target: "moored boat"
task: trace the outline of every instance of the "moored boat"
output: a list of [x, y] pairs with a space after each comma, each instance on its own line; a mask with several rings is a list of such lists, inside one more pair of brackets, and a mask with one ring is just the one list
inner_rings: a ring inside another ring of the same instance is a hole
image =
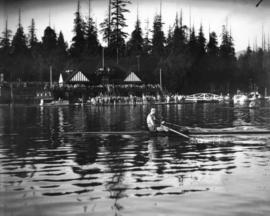
[[196, 94], [185, 96], [185, 102], [205, 102], [203, 103], [212, 102], [220, 102], [224, 100], [224, 97], [223, 96], [210, 93], [198, 93]]
[[254, 101], [258, 100], [262, 98], [261, 94], [258, 93], [260, 92], [255, 91], [257, 92], [253, 92], [249, 93], [248, 98], [249, 101]]
[[245, 94], [239, 94], [241, 93], [237, 94], [233, 96], [233, 100], [234, 104], [245, 104], [243, 103], [248, 102], [248, 96]]
[[40, 103], [39, 105], [43, 107], [44, 106], [65, 106], [69, 105], [69, 101], [67, 100], [60, 100], [62, 99], [57, 100], [43, 99], [42, 100], [41, 98]]

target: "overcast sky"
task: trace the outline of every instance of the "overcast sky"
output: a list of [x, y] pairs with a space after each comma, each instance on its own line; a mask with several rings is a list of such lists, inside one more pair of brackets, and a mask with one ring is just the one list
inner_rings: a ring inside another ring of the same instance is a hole
[[[264, 0], [258, 8], [254, 7], [259, 0], [162, 0], [162, 13], [165, 33], [167, 34], [169, 25], [173, 25], [175, 18], [177, 12], [183, 11], [184, 23], [189, 26], [191, 22], [197, 29], [202, 22], [207, 38], [209, 30], [216, 31], [219, 36], [223, 25], [227, 23], [231, 30], [234, 40], [235, 46], [237, 51], [245, 49], [249, 42], [252, 47], [257, 39], [258, 46], [262, 45], [262, 28], [264, 30], [267, 43], [270, 30], [270, 0]], [[72, 32], [73, 26], [74, 13], [76, 10], [77, 0], [0, 0], [0, 31], [3, 32], [5, 20], [8, 16], [9, 27], [14, 33], [18, 24], [18, 11], [21, 7], [22, 15], [22, 21], [25, 31], [30, 24], [31, 18], [35, 18], [38, 38], [40, 39], [46, 26], [49, 26], [49, 17], [51, 17], [51, 26], [58, 32], [62, 30], [66, 39], [69, 44], [74, 33]], [[146, 21], [149, 20], [149, 27], [152, 28], [152, 23], [154, 15], [160, 11], [160, 0], [131, 0], [132, 4], [128, 6], [130, 13], [126, 15], [128, 27], [125, 30], [130, 33], [133, 29], [137, 14], [137, 5], [139, 5], [139, 16], [142, 22], [143, 29], [146, 29]], [[108, 5], [108, 0], [91, 0], [91, 15], [98, 24], [102, 22], [107, 12]], [[88, 14], [88, 0], [81, 0], [82, 13], [85, 18]]]

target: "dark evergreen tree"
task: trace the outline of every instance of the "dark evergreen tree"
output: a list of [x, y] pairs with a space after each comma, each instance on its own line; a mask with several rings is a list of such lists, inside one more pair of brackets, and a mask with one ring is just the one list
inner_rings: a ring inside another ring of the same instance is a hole
[[232, 90], [233, 86], [233, 81], [235, 77], [236, 65], [235, 49], [234, 48], [233, 39], [231, 35], [227, 29], [226, 26], [223, 26], [222, 35], [222, 40], [220, 48], [221, 73], [219, 77], [220, 79], [220, 83], [222, 82], [223, 87], [223, 91], [229, 92], [228, 91]]
[[209, 36], [209, 41], [207, 45], [207, 51], [208, 55], [213, 56], [218, 56], [219, 49], [218, 46], [218, 41], [217, 36], [215, 32], [211, 32]]
[[103, 40], [107, 42], [108, 47], [109, 47], [110, 37], [111, 27], [110, 23], [109, 18], [106, 18], [100, 25], [101, 30], [100, 31], [100, 32], [103, 36]]
[[[42, 46], [45, 51], [46, 52], [49, 52], [54, 50], [55, 48], [56, 50], [57, 44], [57, 37], [55, 31], [49, 26], [45, 29], [44, 34], [44, 36], [42, 38]], [[47, 54], [49, 53], [47, 53], [45, 53]]]
[[215, 92], [217, 88], [217, 85], [216, 80], [220, 79], [219, 78], [220, 72], [219, 62], [220, 64], [219, 57], [219, 52], [218, 41], [217, 36], [215, 32], [211, 32], [209, 35], [209, 40], [206, 46], [207, 55], [205, 71], [205, 76], [208, 77], [208, 83], [209, 91], [214, 93], [218, 93], [220, 92]]
[[153, 28], [152, 48], [152, 53], [156, 56], [163, 56], [164, 54], [164, 50], [165, 38], [164, 33], [162, 29], [163, 24], [162, 22], [161, 15], [156, 15], [154, 19]]
[[38, 44], [38, 41], [36, 36], [36, 32], [35, 23], [34, 19], [31, 19], [31, 25], [29, 27], [28, 42], [28, 43], [30, 47], [31, 48], [32, 48]]
[[49, 74], [49, 68], [52, 67], [54, 71], [54, 68], [55, 70], [57, 64], [60, 64], [60, 62], [57, 55], [58, 50], [57, 37], [55, 30], [49, 26], [44, 30], [44, 34], [42, 38], [42, 42], [41, 46], [42, 48], [41, 59], [39, 59], [39, 64], [40, 64], [38, 77], [39, 81], [47, 81], [47, 83], [50, 79]]
[[172, 50], [174, 54], [184, 53], [186, 50], [186, 45], [187, 41], [186, 36], [186, 29], [187, 27], [183, 25], [182, 20], [182, 14], [181, 12], [180, 21], [177, 14], [176, 17], [175, 26], [174, 30], [173, 35], [173, 50]]
[[10, 55], [11, 40], [11, 30], [8, 29], [8, 22], [6, 19], [5, 28], [3, 32], [2, 31], [2, 36], [0, 39], [0, 60], [1, 58], [0, 65], [0, 74], [4, 74], [4, 80], [10, 80], [10, 65], [12, 65], [12, 59]]
[[31, 19], [31, 23], [29, 27], [28, 28], [29, 32], [28, 33], [28, 45], [30, 52], [29, 60], [31, 61], [31, 66], [29, 70], [29, 74], [28, 79], [33, 81], [38, 79], [38, 75], [40, 71], [41, 60], [43, 59], [42, 56], [42, 49], [40, 41], [39, 43], [36, 34], [36, 27], [34, 19]]
[[255, 80], [256, 82], [256, 76], [253, 72], [252, 58], [254, 55], [249, 45], [245, 53], [239, 56], [238, 63], [238, 71], [237, 78], [238, 88], [239, 88], [250, 91], [254, 90], [253, 88], [253, 84]]
[[190, 32], [190, 35], [188, 43], [189, 53], [190, 55], [193, 59], [197, 59], [199, 51], [198, 41], [196, 36], [195, 29], [193, 26]]
[[133, 56], [142, 54], [143, 48], [143, 42], [142, 31], [139, 19], [137, 19], [134, 31], [131, 33], [131, 37], [128, 43], [128, 54]]
[[19, 22], [17, 30], [13, 38], [12, 43], [12, 54], [22, 54], [27, 52], [27, 44], [26, 35], [25, 37], [23, 26], [21, 24], [21, 15], [19, 11]]
[[221, 57], [226, 59], [231, 58], [235, 58], [235, 51], [232, 37], [231, 36], [231, 35], [227, 29], [226, 26], [223, 26], [222, 33], [222, 40], [220, 48], [220, 55]]
[[100, 32], [101, 32], [103, 36], [103, 40], [107, 42], [107, 46], [109, 47], [110, 42], [111, 30], [112, 32], [111, 25], [111, 0], [109, 0], [108, 7], [109, 5], [108, 9], [108, 13], [105, 19], [100, 25], [101, 29]]
[[198, 67], [199, 61], [199, 50], [198, 37], [196, 36], [195, 29], [193, 26], [190, 30], [190, 32], [188, 44], [188, 53], [187, 51], [189, 58], [190, 66], [188, 69], [188, 73], [186, 78], [187, 80], [189, 93], [193, 93], [201, 90], [199, 85], [201, 84], [198, 72], [199, 65]]
[[67, 49], [67, 44], [64, 39], [64, 37], [62, 31], [60, 31], [57, 41], [57, 45], [60, 51], [63, 51], [61, 52], [65, 53]]
[[90, 17], [89, 16], [88, 21], [86, 27], [86, 53], [90, 55], [94, 55], [98, 54], [99, 48], [100, 46], [98, 41], [97, 30], [94, 22], [92, 18]]
[[53, 80], [58, 80], [59, 78], [60, 73], [61, 73], [66, 70], [66, 66], [68, 63], [68, 57], [67, 48], [68, 46], [64, 38], [62, 31], [60, 31], [60, 32], [57, 39], [57, 48], [52, 54], [53, 57], [54, 55], [54, 60], [48, 59], [53, 67], [54, 72], [53, 75]]
[[168, 55], [171, 51], [173, 47], [173, 28], [170, 26], [169, 26], [167, 39], [166, 40], [166, 53], [168, 53]]
[[203, 26], [201, 25], [199, 30], [198, 39], [198, 47], [199, 57], [203, 57], [204, 56], [206, 52], [205, 47], [206, 49], [206, 41], [203, 31]]
[[128, 35], [129, 34], [125, 32], [124, 33], [123, 28], [127, 26], [126, 23], [125, 13], [129, 12], [128, 8], [127, 10], [126, 8], [127, 4], [131, 4], [129, 0], [112, 0], [111, 3], [111, 10], [112, 8], [111, 17], [111, 27], [112, 29], [110, 39], [109, 47], [113, 53], [117, 52], [121, 55], [125, 54], [124, 53], [125, 47], [125, 39]]
[[85, 46], [85, 24], [81, 16], [80, 7], [80, 0], [78, 0], [77, 9], [77, 10], [75, 13], [74, 26], [75, 24], [73, 32], [75, 33], [75, 35], [72, 39], [72, 42], [70, 50], [72, 56], [75, 57], [80, 57], [82, 54], [84, 50]]
[[31, 67], [31, 63], [29, 59], [29, 51], [27, 46], [27, 42], [23, 27], [21, 23], [21, 13], [19, 9], [19, 21], [17, 30], [13, 38], [12, 42], [11, 53], [13, 61], [13, 64], [10, 69], [10, 80], [14, 81], [15, 80], [19, 81], [23, 80], [27, 80], [30, 79], [29, 75], [30, 69], [29, 71], [29, 67]]
[[145, 31], [145, 37], [143, 39], [143, 54], [147, 54], [146, 55], [151, 53], [151, 40], [149, 38], [149, 34], [150, 30], [149, 29], [149, 20], [147, 20], [146, 25], [147, 23]]
[[5, 25], [5, 29], [2, 33], [2, 37], [0, 39], [0, 47], [1, 49], [6, 51], [10, 48], [11, 44], [11, 40], [10, 42], [11, 36], [11, 32], [12, 34], [11, 30], [8, 29], [8, 22], [7, 19]]
[[195, 59], [194, 64], [192, 69], [195, 74], [194, 75], [194, 79], [196, 87], [199, 91], [205, 90], [208, 85], [210, 78], [208, 75], [207, 71], [206, 62], [206, 49], [205, 51], [206, 45], [206, 40], [204, 36], [203, 29], [202, 25], [201, 24], [197, 38], [197, 44], [198, 48], [197, 53], [197, 59], [195, 55]]

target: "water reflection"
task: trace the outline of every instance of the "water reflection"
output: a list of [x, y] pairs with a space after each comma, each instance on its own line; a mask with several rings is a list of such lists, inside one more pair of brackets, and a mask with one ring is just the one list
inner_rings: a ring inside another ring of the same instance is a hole
[[[246, 174], [248, 179], [240, 179], [237, 185], [248, 184], [250, 179], [254, 180], [259, 174], [260, 178], [258, 185], [264, 182], [263, 172], [269, 174], [265, 169], [269, 160], [269, 139], [242, 137], [240, 141], [232, 139], [227, 142], [220, 142], [216, 140], [210, 142], [205, 139], [199, 143], [182, 141], [176, 138], [168, 137], [150, 137], [146, 135], [129, 136], [125, 135], [112, 136], [79, 134], [65, 134], [71, 131], [117, 131], [145, 130], [145, 117], [151, 107], [146, 106], [122, 107], [56, 107], [52, 108], [20, 107], [11, 107], [0, 107], [1, 120], [0, 124], [1, 134], [10, 134], [5, 136], [0, 136], [0, 185], [1, 202], [7, 206], [4, 211], [8, 214], [12, 212], [16, 214], [23, 208], [23, 199], [27, 198], [29, 205], [33, 205], [34, 201], [38, 203], [42, 211], [46, 211], [43, 198], [49, 197], [56, 203], [51, 216], [62, 210], [59, 206], [63, 205], [67, 208], [76, 207], [80, 202], [82, 212], [97, 211], [107, 214], [120, 215], [130, 208], [126, 203], [130, 200], [147, 198], [145, 205], [150, 208], [149, 199], [162, 200], [169, 197], [179, 196], [196, 193], [205, 194], [223, 187], [225, 179], [230, 179], [235, 182], [235, 176]], [[236, 109], [219, 104], [186, 104], [188, 105], [158, 106], [158, 112], [171, 122], [189, 126], [210, 127], [223, 127], [245, 125], [258, 125], [262, 127], [268, 127], [270, 110], [267, 106], [263, 109]], [[247, 170], [256, 170], [257, 175], [247, 175]], [[15, 209], [7, 203], [17, 203], [19, 207]], [[111, 210], [100, 209], [99, 205], [104, 207], [109, 205]], [[29, 215], [36, 215], [34, 211], [29, 210]], [[233, 184], [227, 184], [226, 187], [233, 187]], [[254, 188], [254, 194], [259, 192]]]

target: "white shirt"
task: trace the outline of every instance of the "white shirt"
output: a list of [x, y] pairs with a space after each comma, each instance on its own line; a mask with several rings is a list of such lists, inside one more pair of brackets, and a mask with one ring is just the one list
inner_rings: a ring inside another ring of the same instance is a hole
[[147, 122], [148, 128], [155, 127], [155, 116], [154, 115], [150, 113], [151, 114], [148, 114], [147, 118]]

